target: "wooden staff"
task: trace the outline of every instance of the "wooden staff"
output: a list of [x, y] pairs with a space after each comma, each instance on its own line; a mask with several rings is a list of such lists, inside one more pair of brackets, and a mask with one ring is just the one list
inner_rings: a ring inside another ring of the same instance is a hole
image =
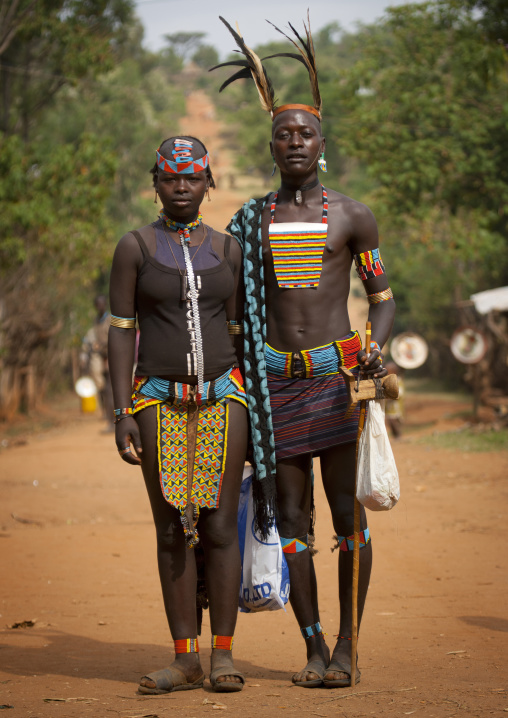
[[[360, 403], [360, 412], [356, 444], [355, 465], [354, 506], [354, 535], [353, 558], [352, 591], [352, 625], [351, 648], [351, 687], [355, 687], [356, 677], [357, 650], [358, 638], [358, 597], [359, 575], [360, 527], [360, 504], [357, 498], [358, 464], [358, 456], [360, 439], [364, 428], [367, 401], [363, 398]], [[371, 327], [371, 323], [367, 321], [366, 328], [366, 335], [365, 348], [368, 356], [370, 353]]]

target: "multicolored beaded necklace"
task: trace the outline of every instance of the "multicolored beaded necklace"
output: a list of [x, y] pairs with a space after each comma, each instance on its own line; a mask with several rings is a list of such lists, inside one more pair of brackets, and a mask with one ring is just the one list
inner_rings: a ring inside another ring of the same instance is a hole
[[190, 233], [201, 225], [203, 220], [201, 213], [199, 213], [197, 219], [187, 224], [177, 222], [171, 219], [165, 214], [164, 210], [159, 211], [159, 217], [168, 227], [174, 231], [177, 231], [181, 238], [183, 237], [187, 242], [190, 242]]

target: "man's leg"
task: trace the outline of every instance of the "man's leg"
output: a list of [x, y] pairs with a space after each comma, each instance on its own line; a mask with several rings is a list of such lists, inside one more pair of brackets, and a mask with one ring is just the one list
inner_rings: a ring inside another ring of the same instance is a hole
[[[321, 455], [321, 464], [323, 484], [332, 515], [334, 529], [341, 542], [338, 561], [340, 619], [337, 642], [333, 651], [331, 668], [325, 676], [325, 681], [339, 681], [348, 686], [350, 678], [352, 622], [352, 586], [353, 554], [347, 539], [352, 537], [354, 530], [354, 493], [356, 462], [356, 447], [354, 442], [340, 446], [332, 447]], [[369, 584], [372, 562], [372, 546], [370, 538], [360, 550], [360, 565], [358, 595], [358, 627], [360, 626]], [[365, 509], [361, 506], [361, 531], [367, 529]], [[336, 670], [337, 666], [345, 670]]]
[[307, 666], [301, 671], [293, 676], [293, 682], [300, 684], [312, 683], [312, 687], [321, 683], [324, 668], [328, 666], [329, 652], [319, 627], [319, 617], [317, 585], [312, 556], [305, 546], [305, 542], [309, 527], [311, 503], [311, 475], [312, 455], [306, 454], [295, 458], [282, 460], [277, 463], [277, 496], [279, 516], [279, 531], [282, 543], [289, 548], [293, 539], [304, 539], [293, 545], [294, 552], [285, 552], [290, 578], [290, 602], [301, 630], [306, 633]]

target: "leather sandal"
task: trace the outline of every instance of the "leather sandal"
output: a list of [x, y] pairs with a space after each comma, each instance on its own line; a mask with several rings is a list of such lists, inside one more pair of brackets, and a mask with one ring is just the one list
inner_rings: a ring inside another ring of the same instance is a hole
[[146, 675], [141, 680], [145, 678], [154, 682], [156, 687], [152, 688], [140, 684], [138, 688], [138, 692], [144, 694], [159, 695], [177, 691], [197, 689], [203, 687], [204, 681], [204, 673], [193, 682], [189, 683], [186, 676], [180, 669], [173, 665], [169, 667]]
[[[328, 688], [347, 687], [351, 686], [351, 668], [350, 664], [344, 664], [336, 659], [332, 659], [328, 667], [324, 672], [324, 676], [329, 672], [338, 672], [346, 674], [348, 678], [334, 679], [327, 679], [323, 677], [323, 685]], [[355, 685], [360, 682], [361, 673], [357, 667], [356, 670]]]
[[315, 660], [309, 662], [303, 670], [304, 672], [316, 674], [320, 678], [306, 681], [298, 681], [294, 679], [297, 674], [293, 674], [292, 682], [297, 686], [307, 688], [315, 688], [321, 686], [323, 683], [323, 678], [327, 670], [321, 660]]
[[[210, 682], [212, 687], [215, 692], [238, 692], [243, 689], [245, 682], [245, 678], [242, 672], [234, 668], [232, 661], [216, 665], [210, 674]], [[234, 676], [239, 678], [241, 682], [221, 681], [216, 680], [222, 676]]]

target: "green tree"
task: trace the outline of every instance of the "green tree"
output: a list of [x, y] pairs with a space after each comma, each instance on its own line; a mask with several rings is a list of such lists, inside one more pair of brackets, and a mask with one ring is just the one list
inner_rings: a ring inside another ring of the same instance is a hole
[[350, 69], [337, 73], [331, 100], [343, 109], [336, 121], [336, 136], [345, 153], [358, 159], [365, 166], [373, 184], [364, 199], [376, 211], [382, 231], [382, 253], [387, 264], [398, 307], [395, 328], [421, 331], [431, 342], [438, 359], [432, 366], [436, 372], [450, 364], [447, 343], [456, 319], [455, 303], [478, 291], [508, 282], [508, 256], [505, 249], [508, 232], [508, 85], [506, 81], [506, 50], [486, 38], [481, 19], [458, 2], [441, 0], [436, 2], [390, 8], [383, 23], [362, 29], [354, 39], [363, 53]]
[[131, 0], [21, 0], [2, 0], [0, 7], [0, 26], [0, 83], [2, 87], [0, 98], [0, 131], [9, 134], [20, 134], [26, 142], [42, 113], [63, 86], [76, 83], [79, 79], [91, 75], [97, 75], [111, 68], [124, 40], [124, 27], [133, 21]]
[[219, 56], [215, 47], [210, 45], [201, 45], [192, 56], [192, 61], [199, 67], [206, 70], [219, 63]]

